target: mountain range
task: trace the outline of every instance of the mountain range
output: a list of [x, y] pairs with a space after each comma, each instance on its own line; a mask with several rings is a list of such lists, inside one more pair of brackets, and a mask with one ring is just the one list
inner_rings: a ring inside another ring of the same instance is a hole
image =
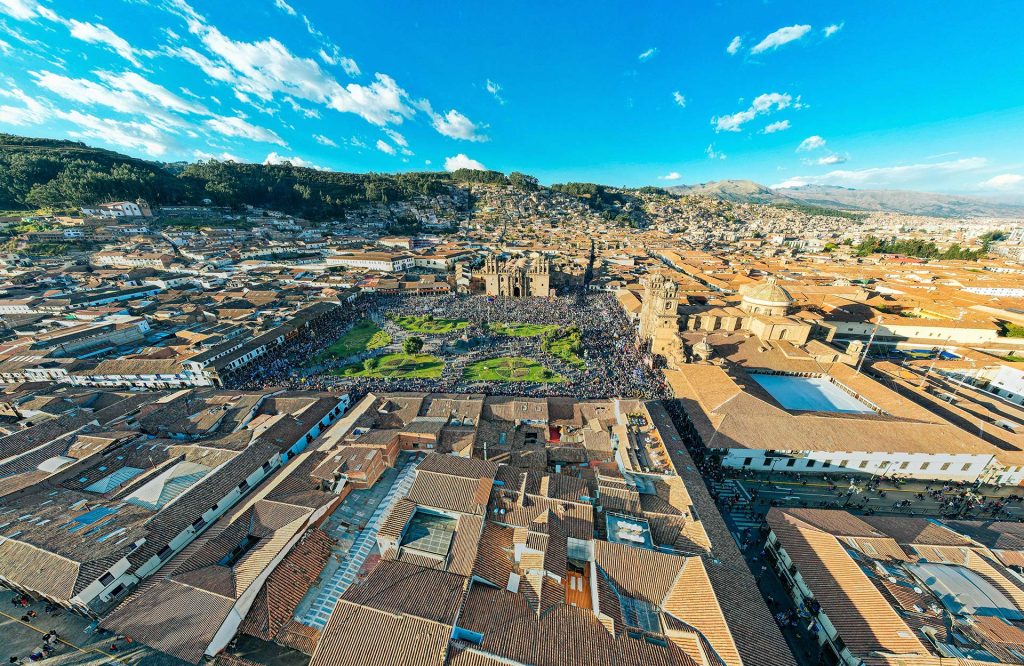
[[808, 185], [791, 188], [773, 188], [748, 180], [723, 180], [699, 184], [666, 187], [668, 191], [679, 194], [695, 194], [711, 196], [739, 203], [808, 205], [858, 211], [879, 211], [942, 217], [1009, 217], [1024, 218], [1024, 205], [991, 201], [980, 197], [963, 196], [903, 190], [857, 189], [823, 185]]

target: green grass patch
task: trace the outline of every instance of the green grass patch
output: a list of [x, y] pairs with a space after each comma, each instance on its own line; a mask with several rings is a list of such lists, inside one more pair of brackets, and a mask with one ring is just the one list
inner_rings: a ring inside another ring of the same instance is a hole
[[568, 363], [577, 367], [585, 367], [586, 363], [581, 356], [575, 352], [577, 342], [572, 337], [566, 337], [549, 341], [546, 351]]
[[392, 317], [393, 321], [399, 326], [405, 330], [416, 333], [427, 334], [444, 334], [463, 329], [468, 326], [467, 320], [460, 320], [437, 318], [427, 315], [416, 316], [412, 315], [406, 316], [396, 316]]
[[1000, 358], [1003, 360], [1009, 362], [1024, 362], [1024, 356], [1019, 356], [1015, 354], [1009, 354]]
[[444, 364], [442, 360], [435, 356], [427, 354], [408, 355], [401, 353], [384, 355], [374, 359], [375, 363], [369, 369], [363, 364], [357, 364], [346, 367], [333, 373], [345, 377], [364, 377], [397, 379], [410, 378], [435, 379], [440, 377]]
[[467, 366], [464, 371], [464, 379], [471, 381], [533, 382], [544, 383], [555, 383], [565, 381], [563, 377], [534, 360], [521, 357], [501, 357], [477, 361]]
[[363, 319], [341, 337], [314, 358], [315, 363], [331, 359], [343, 359], [362, 352], [383, 347], [391, 343], [391, 336], [380, 328], [370, 319]]
[[552, 331], [557, 330], [558, 325], [548, 325], [521, 323], [490, 323], [487, 331], [495, 335], [500, 335], [516, 337], [535, 337], [540, 336]]

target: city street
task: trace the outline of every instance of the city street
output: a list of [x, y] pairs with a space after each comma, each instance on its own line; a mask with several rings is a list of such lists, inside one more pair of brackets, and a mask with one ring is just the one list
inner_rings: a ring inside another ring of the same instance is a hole
[[[908, 482], [898, 486], [890, 481], [881, 481], [876, 489], [868, 489], [867, 478], [856, 480], [852, 496], [847, 494], [851, 485], [848, 478], [825, 480], [822, 476], [799, 478], [775, 476], [777, 478], [755, 477], [736, 478], [747, 498], [757, 496], [755, 506], [759, 512], [765, 513], [773, 501], [776, 506], [822, 508], [842, 508], [855, 513], [871, 512], [884, 514], [937, 517], [950, 515], [950, 509], [943, 511], [942, 502], [952, 498], [962, 490], [954, 487], [937, 497], [933, 493], [943, 487], [942, 483]], [[1021, 496], [1021, 489], [984, 487], [976, 492], [986, 501], [995, 501], [1004, 503], [997, 519], [1024, 521], [1024, 503], [1010, 500], [1013, 495]], [[974, 507], [957, 516], [966, 519], [993, 519], [992, 513]]]
[[[16, 659], [26, 664], [33, 663], [29, 656], [44, 646], [46, 633], [54, 629], [58, 634], [55, 649], [42, 661], [51, 666], [100, 666], [124, 664], [140, 664], [144, 666], [182, 666], [184, 662], [127, 639], [105, 632], [94, 632], [92, 621], [63, 609], [50, 613], [46, 612], [46, 602], [34, 601], [26, 605], [10, 603], [19, 593], [0, 587], [0, 633], [3, 637], [5, 654], [0, 656]], [[33, 611], [37, 616], [31, 617]]]

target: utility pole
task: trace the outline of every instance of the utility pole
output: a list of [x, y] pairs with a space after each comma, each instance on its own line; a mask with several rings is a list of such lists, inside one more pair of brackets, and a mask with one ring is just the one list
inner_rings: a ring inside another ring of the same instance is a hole
[[860, 374], [863, 363], [869, 352], [871, 346], [879, 328], [883, 321], [883, 317], [879, 316], [878, 320], [875, 324], [874, 328], [864, 349], [858, 362], [855, 374]]

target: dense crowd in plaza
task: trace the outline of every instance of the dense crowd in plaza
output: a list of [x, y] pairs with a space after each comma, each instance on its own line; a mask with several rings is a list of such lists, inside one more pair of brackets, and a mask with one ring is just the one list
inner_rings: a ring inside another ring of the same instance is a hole
[[[623, 397], [653, 399], [668, 397], [662, 376], [648, 365], [641, 350], [637, 348], [634, 327], [613, 297], [602, 293], [579, 298], [558, 298], [490, 299], [485, 297], [448, 295], [439, 297], [365, 296], [311, 326], [294, 340], [268, 354], [230, 379], [232, 387], [254, 389], [275, 386], [348, 392], [353, 400], [373, 391], [479, 392], [536, 396], [565, 395], [582, 398]], [[342, 377], [330, 371], [361, 358], [344, 359], [311, 367], [309, 362], [359, 320], [370, 316], [387, 330], [398, 334], [399, 330], [389, 318], [403, 315], [467, 321], [470, 325], [446, 333], [421, 335], [428, 343], [424, 351], [443, 357], [445, 366], [439, 379], [356, 377]], [[581, 330], [585, 363], [582, 367], [543, 351], [540, 337], [514, 337], [487, 333], [489, 323], [506, 323], [575, 326]], [[472, 363], [498, 357], [522, 357], [536, 360], [564, 379], [557, 382], [475, 382], [464, 379], [463, 370]]]

